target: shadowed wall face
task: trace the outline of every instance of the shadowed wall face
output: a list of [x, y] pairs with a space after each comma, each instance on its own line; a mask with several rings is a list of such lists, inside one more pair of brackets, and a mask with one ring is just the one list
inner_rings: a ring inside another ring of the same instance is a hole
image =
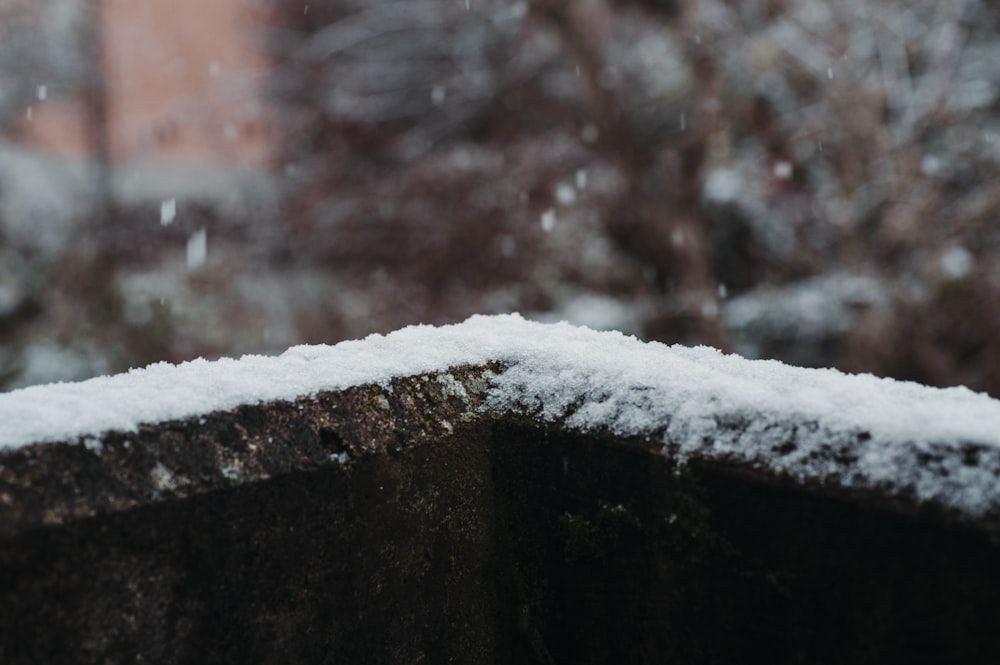
[[167, 501], [108, 516], [75, 521], [59, 527], [34, 529], [0, 545], [2, 616], [5, 637], [0, 642], [2, 662], [123, 662], [190, 663], [448, 662], [489, 662], [495, 650], [499, 599], [488, 447], [469, 439], [456, 439], [447, 446], [427, 447], [400, 456], [376, 455], [348, 468], [336, 465], [176, 501]]
[[[0, 542], [0, 654], [4, 663], [84, 662], [230, 663], [403, 662], [588, 663], [631, 662], [913, 663], [990, 661], [1000, 656], [994, 592], [1000, 582], [997, 549], [985, 533], [886, 510], [863, 499], [839, 497], [712, 462], [681, 467], [641, 441], [567, 431], [518, 418], [459, 426], [452, 435], [408, 445], [406, 440], [338, 462], [181, 498], [164, 497], [127, 510], [27, 529]], [[347, 437], [337, 440], [340, 451], [359, 450], [366, 440]]]
[[639, 442], [542, 429], [524, 423], [499, 426], [493, 450], [499, 531], [506, 535], [513, 582], [521, 592], [517, 663], [736, 663], [919, 663], [988, 661], [1000, 655], [1000, 642], [994, 629], [1000, 613], [992, 599], [1000, 582], [997, 542], [990, 534], [883, 509], [863, 499], [848, 500], [735, 467], [708, 462], [681, 469]]

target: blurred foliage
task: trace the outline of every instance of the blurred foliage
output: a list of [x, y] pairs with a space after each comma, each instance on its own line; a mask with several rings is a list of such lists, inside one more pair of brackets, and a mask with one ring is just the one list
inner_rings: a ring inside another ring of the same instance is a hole
[[[331, 342], [415, 323], [450, 323], [477, 312], [520, 311], [528, 315], [618, 329], [660, 341], [710, 344], [747, 355], [951, 385], [960, 383], [1000, 396], [1000, 226], [994, 221], [1000, 198], [1000, 45], [997, 9], [989, 3], [873, 0], [833, 4], [815, 0], [693, 1], [331, 0], [304, 4], [269, 0], [260, 39], [274, 66], [267, 93], [279, 154], [267, 186], [218, 184], [223, 195], [198, 193], [179, 201], [176, 224], [156, 225], [159, 199], [134, 199], [90, 208], [90, 242], [73, 243], [71, 231], [45, 247], [22, 228], [25, 212], [0, 200], [3, 281], [0, 285], [0, 381], [26, 383], [25, 350], [43, 341], [47, 348], [76, 349], [92, 372], [221, 353], [275, 352], [298, 342]], [[200, 227], [208, 229], [209, 261], [194, 268], [183, 260], [183, 242]]]

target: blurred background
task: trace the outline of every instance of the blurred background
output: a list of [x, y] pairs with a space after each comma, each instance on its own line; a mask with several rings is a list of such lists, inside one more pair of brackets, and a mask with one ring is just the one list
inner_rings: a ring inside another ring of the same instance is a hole
[[868, 372], [940, 385], [964, 384], [1000, 397], [1000, 9], [990, 2], [911, 0], [565, 0], [0, 0], [0, 389], [94, 376], [159, 361], [278, 352], [298, 343], [329, 343], [413, 324], [457, 322], [474, 313], [520, 312], [536, 320], [564, 320], [670, 343], [707, 344], [750, 357]]

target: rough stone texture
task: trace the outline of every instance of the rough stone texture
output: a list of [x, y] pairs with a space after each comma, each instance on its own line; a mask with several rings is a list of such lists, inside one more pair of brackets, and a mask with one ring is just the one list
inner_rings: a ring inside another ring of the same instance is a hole
[[8, 534], [41, 525], [55, 525], [78, 519], [186, 497], [304, 471], [345, 464], [374, 453], [396, 454], [406, 446], [441, 440], [459, 424], [474, 417], [487, 384], [482, 378], [483, 368], [460, 368], [440, 374], [397, 379], [388, 391], [372, 385], [297, 400], [245, 406], [226, 412], [145, 426], [137, 433], [110, 432], [100, 437], [90, 435], [71, 443], [38, 445], [0, 453], [0, 533]]
[[486, 368], [466, 367], [426, 376], [396, 379], [390, 389], [367, 386], [287, 403], [264, 404], [77, 442], [29, 447], [0, 454], [0, 663], [665, 663], [885, 663], [996, 662], [1000, 659], [999, 552], [993, 529], [873, 491], [846, 493], [708, 459], [683, 464], [661, 453], [659, 443], [541, 424], [526, 417], [480, 411]]

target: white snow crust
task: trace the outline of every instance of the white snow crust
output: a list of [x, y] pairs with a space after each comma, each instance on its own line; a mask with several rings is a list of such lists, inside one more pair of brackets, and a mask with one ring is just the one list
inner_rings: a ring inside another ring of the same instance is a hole
[[[1000, 402], [962, 387], [938, 389], [866, 375], [790, 367], [775, 361], [752, 361], [705, 347], [692, 348], [643, 342], [616, 332], [599, 332], [569, 325], [531, 322], [516, 315], [475, 316], [460, 324], [439, 327], [417, 326], [331, 346], [295, 346], [281, 355], [157, 365], [80, 382], [34, 386], [0, 395], [0, 449], [46, 442], [85, 442], [108, 430], [135, 431], [140, 424], [188, 417], [265, 401], [283, 400], [371, 383], [387, 385], [392, 378], [443, 371], [458, 365], [499, 361], [508, 368], [496, 375], [486, 403], [490, 409], [531, 413], [546, 420], [564, 419], [571, 428], [604, 428], [619, 435], [644, 436], [670, 454], [734, 459], [809, 479], [849, 486], [887, 486], [975, 514], [998, 508], [1000, 497], [994, 472], [1000, 459]], [[976, 464], [962, 451], [976, 450]]]

